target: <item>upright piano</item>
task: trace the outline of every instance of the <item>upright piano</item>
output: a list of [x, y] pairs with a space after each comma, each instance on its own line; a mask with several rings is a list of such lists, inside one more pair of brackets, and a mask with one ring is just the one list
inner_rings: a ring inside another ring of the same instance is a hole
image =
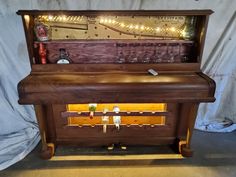
[[174, 145], [179, 153], [186, 157], [192, 156], [191, 139], [199, 103], [206, 102], [214, 102], [215, 82], [201, 71], [200, 67], [209, 16], [213, 12], [209, 10], [160, 10], [146, 11], [142, 10], [136, 11], [59, 11], [19, 10], [16, 14], [21, 15], [23, 23], [31, 66], [31, 73], [18, 84], [19, 104], [34, 104], [42, 142], [42, 158], [49, 159], [54, 155], [56, 145], [75, 145], [79, 147], [107, 146], [111, 150], [116, 144], [123, 148], [131, 146], [151, 146], [166, 145]]

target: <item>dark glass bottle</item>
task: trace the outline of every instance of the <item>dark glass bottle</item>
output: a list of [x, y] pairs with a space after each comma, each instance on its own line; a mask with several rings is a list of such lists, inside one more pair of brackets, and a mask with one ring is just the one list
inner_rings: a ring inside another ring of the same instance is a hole
[[58, 61], [57, 59], [57, 64], [67, 64], [71, 63], [70, 58], [69, 60], [69, 55], [66, 50], [67, 49], [61, 48], [59, 49], [60, 53]]

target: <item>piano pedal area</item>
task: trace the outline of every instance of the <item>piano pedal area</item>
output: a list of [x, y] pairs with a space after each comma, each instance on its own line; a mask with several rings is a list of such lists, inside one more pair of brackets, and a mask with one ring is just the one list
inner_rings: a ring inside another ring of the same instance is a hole
[[116, 144], [112, 144], [109, 146], [107, 148], [108, 151], [112, 151], [117, 149], [120, 150], [127, 150], [127, 146], [124, 145], [120, 143]]

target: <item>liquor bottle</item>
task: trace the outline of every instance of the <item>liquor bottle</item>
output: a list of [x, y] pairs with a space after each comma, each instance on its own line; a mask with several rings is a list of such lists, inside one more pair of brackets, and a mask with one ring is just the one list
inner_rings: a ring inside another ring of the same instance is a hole
[[69, 60], [69, 55], [66, 50], [67, 49], [61, 48], [58, 50], [60, 51], [60, 55], [58, 61], [57, 59], [57, 64], [67, 64], [71, 63], [70, 58]]
[[43, 43], [39, 43], [39, 54], [41, 62], [41, 64], [46, 64], [46, 50]]

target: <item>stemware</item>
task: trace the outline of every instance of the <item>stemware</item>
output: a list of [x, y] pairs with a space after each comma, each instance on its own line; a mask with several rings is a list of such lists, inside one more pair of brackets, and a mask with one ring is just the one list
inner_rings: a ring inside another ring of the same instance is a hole
[[118, 44], [117, 45], [117, 60], [116, 58], [117, 63], [125, 63], [125, 59], [124, 50], [123, 50], [126, 45], [124, 44], [120, 44], [122, 43]]

